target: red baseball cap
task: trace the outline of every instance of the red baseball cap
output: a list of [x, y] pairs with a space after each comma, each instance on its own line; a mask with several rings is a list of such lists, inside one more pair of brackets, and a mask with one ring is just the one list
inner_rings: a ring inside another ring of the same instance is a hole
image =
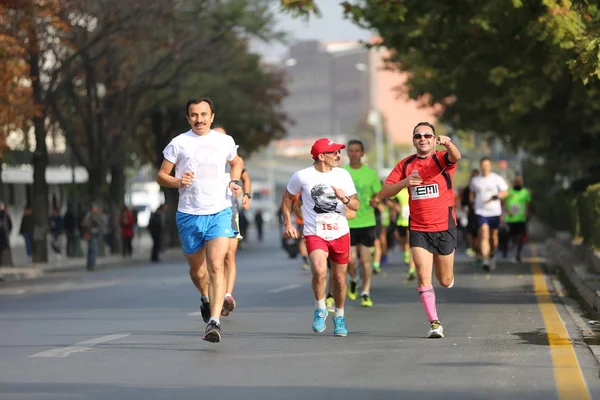
[[313, 145], [311, 149], [311, 154], [313, 159], [316, 160], [319, 154], [330, 152], [334, 152], [345, 148], [346, 146], [343, 144], [339, 144], [327, 138], [321, 138], [316, 141]]

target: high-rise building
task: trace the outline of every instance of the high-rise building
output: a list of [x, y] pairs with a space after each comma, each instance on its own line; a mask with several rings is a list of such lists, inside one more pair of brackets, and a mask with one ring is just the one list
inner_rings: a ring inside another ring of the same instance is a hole
[[287, 72], [289, 95], [284, 102], [284, 109], [296, 124], [289, 128], [288, 140], [297, 145], [311, 141], [318, 137], [329, 137], [336, 140], [346, 140], [356, 136], [360, 130], [371, 124], [372, 120], [368, 115], [380, 112], [384, 137], [389, 137], [393, 143], [411, 143], [412, 128], [419, 122], [426, 120], [434, 123], [435, 119], [431, 108], [421, 108], [419, 104], [402, 93], [402, 87], [407, 78], [405, 74], [384, 68], [385, 51], [381, 49], [369, 49], [362, 43], [355, 41], [332, 42], [302, 41], [290, 47], [287, 56], [282, 62], [282, 67]]

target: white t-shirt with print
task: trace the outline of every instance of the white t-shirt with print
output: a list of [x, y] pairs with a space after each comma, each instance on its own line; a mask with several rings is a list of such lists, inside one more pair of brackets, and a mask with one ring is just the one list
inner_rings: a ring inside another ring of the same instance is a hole
[[217, 213], [231, 206], [231, 193], [228, 189], [229, 177], [225, 167], [227, 163], [237, 156], [237, 146], [232, 137], [212, 130], [207, 134], [202, 136], [195, 134], [191, 130], [175, 137], [163, 151], [164, 158], [175, 164], [175, 176], [180, 179], [184, 172], [195, 172], [194, 181], [189, 187], [179, 188], [179, 198], [178, 211], [189, 214], [198, 215], [208, 215]]
[[499, 175], [493, 172], [491, 172], [488, 176], [484, 177], [480, 175], [473, 178], [470, 185], [470, 190], [474, 192], [475, 196], [475, 200], [474, 204], [475, 214], [487, 217], [502, 216], [502, 205], [500, 200], [490, 200], [493, 196], [497, 195], [502, 191], [508, 190], [508, 186], [505, 180]]
[[334, 240], [350, 232], [344, 205], [335, 195], [332, 186], [343, 190], [347, 197], [356, 194], [354, 183], [348, 171], [342, 168], [334, 168], [328, 172], [319, 172], [312, 166], [294, 173], [286, 189], [293, 195], [301, 191], [302, 203], [302, 209], [304, 224], [304, 236], [316, 235], [326, 240]]

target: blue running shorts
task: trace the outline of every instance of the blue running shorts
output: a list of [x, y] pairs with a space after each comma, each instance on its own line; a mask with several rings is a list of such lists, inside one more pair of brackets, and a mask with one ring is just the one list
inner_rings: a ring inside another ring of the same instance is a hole
[[489, 225], [489, 229], [494, 230], [498, 229], [500, 224], [500, 216], [490, 216], [486, 217], [486, 216], [477, 215], [477, 226], [480, 227], [485, 224]]
[[192, 254], [204, 247], [207, 241], [220, 237], [234, 238], [237, 233], [233, 231], [231, 222], [232, 218], [232, 212], [231, 207], [229, 207], [215, 214], [205, 215], [198, 215], [188, 214], [178, 211], [176, 214], [176, 221], [183, 251], [187, 254]]

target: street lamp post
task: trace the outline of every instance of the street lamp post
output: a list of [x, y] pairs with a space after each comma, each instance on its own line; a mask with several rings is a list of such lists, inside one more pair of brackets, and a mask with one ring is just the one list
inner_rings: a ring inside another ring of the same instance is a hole
[[382, 127], [381, 114], [378, 110], [372, 109], [368, 116], [368, 121], [369, 125], [373, 126], [375, 133], [375, 146], [376, 158], [375, 162], [377, 173], [381, 174], [383, 170], [383, 136]]

